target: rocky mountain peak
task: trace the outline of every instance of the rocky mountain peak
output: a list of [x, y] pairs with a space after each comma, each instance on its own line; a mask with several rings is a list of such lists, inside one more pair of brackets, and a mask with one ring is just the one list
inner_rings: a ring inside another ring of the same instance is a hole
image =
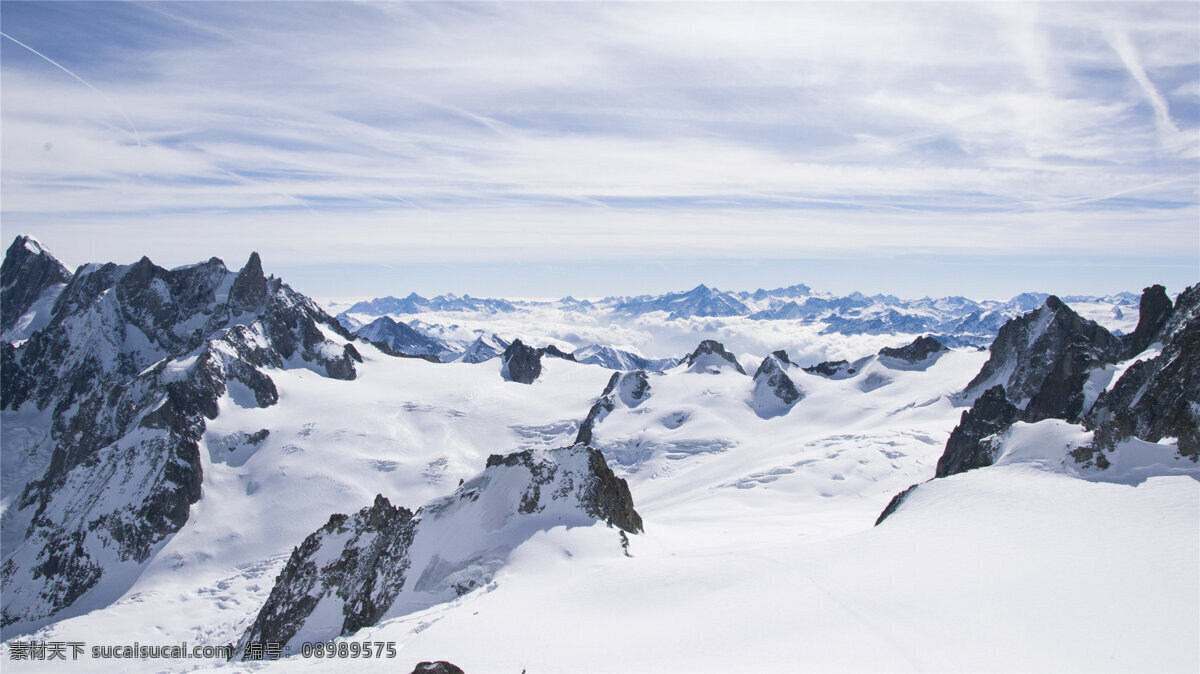
[[[271, 641], [285, 645], [302, 634], [305, 639], [328, 639], [378, 623], [397, 604], [407, 612], [443, 603], [490, 583], [496, 571], [506, 563], [509, 553], [535, 532], [559, 526], [590, 526], [600, 520], [634, 535], [644, 529], [625, 480], [615, 476], [598, 450], [579, 445], [550, 451], [532, 450], [488, 457], [484, 471], [461, 485], [452, 495], [429, 502], [414, 513], [393, 506], [381, 495], [355, 515], [336, 514], [295, 549], [256, 619], [240, 640], [234, 657], [243, 656], [249, 643]], [[329, 628], [328, 615], [341, 616], [340, 626]]]
[[717, 373], [723, 368], [732, 366], [740, 374], [747, 374], [733, 354], [729, 353], [721, 343], [715, 340], [708, 339], [700, 342], [696, 349], [686, 357], [685, 362], [691, 371], [700, 372]]
[[[1122, 440], [1132, 436], [1155, 443], [1165, 438], [1177, 438], [1178, 453], [1195, 461], [1200, 460], [1200, 410], [1196, 403], [1200, 398], [1200, 283], [1186, 289], [1180, 294], [1169, 316], [1163, 320], [1164, 326], [1153, 339], [1164, 344], [1156, 357], [1132, 363], [1115, 383], [1102, 393], [1084, 420], [1086, 426], [1095, 430], [1094, 448], [1103, 451], [1112, 449]], [[1140, 354], [1130, 349], [1130, 358]]]
[[581, 424], [575, 440], [576, 444], [592, 444], [595, 426], [614, 410], [618, 401], [630, 408], [636, 407], [651, 396], [651, 386], [647, 372], [643, 370], [613, 373], [601, 395], [591, 407], [587, 416]]
[[502, 356], [501, 376], [506, 380], [526, 384], [532, 384], [542, 373], [541, 354], [538, 349], [526, 345], [516, 338], [505, 350]]
[[252, 252], [247, 262], [234, 280], [229, 293], [229, 302], [231, 311], [236, 314], [253, 310], [263, 304], [267, 297], [268, 291], [267, 279], [263, 270], [260, 255], [256, 252]]
[[794, 404], [804, 398], [803, 394], [785, 371], [790, 363], [785, 352], [779, 351], [765, 357], [753, 376], [754, 388], [750, 402], [751, 407], [761, 418], [769, 418], [786, 414]]
[[1160, 335], [1170, 318], [1174, 308], [1164, 286], [1156, 284], [1144, 289], [1139, 304], [1139, 319], [1136, 329], [1127, 337], [1127, 356], [1135, 356], [1143, 351]]
[[354, 379], [356, 363], [362, 360], [343, 329], [311, 301], [276, 279], [267, 282], [256, 254], [236, 277], [218, 260], [167, 270], [144, 257], [129, 266], [86, 264], [62, 287], [44, 326], [19, 345], [5, 343], [0, 378], [0, 406], [11, 411], [28, 405], [47, 412], [50, 424], [41, 442], [29, 448], [30, 459], [45, 473], [31, 481], [3, 517], [5, 540], [23, 541], [17, 550], [7, 552], [2, 584], [5, 598], [0, 625], [6, 629], [35, 629], [91, 591], [121, 593], [120, 584], [133, 577], [161, 541], [182, 528], [201, 492], [200, 440], [231, 382], [238, 382], [254, 394], [251, 403], [264, 408], [278, 402], [278, 391], [265, 369], [304, 365], [332, 378]]
[[1032, 422], [1048, 418], [1076, 420], [1085, 412], [1083, 385], [1090, 371], [1099, 365], [1116, 362], [1125, 350], [1121, 341], [1095, 322], [1081, 317], [1055, 296], [1051, 295], [1040, 308], [1008, 321], [999, 331], [991, 347], [991, 355], [979, 373], [958, 397], [959, 402], [970, 403], [984, 391], [998, 385], [1002, 386], [1010, 401], [1023, 411], [1024, 420]]
[[[8, 249], [0, 269], [0, 331], [6, 333], [15, 327], [17, 323], [48, 291], [68, 282], [73, 274], [38, 242], [27, 236], [17, 236]], [[49, 313], [50, 307], [45, 307], [45, 313]]]

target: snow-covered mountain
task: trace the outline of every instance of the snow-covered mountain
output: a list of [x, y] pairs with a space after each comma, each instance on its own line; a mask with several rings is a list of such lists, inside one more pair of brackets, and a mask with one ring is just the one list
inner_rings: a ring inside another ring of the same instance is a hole
[[394, 351], [401, 354], [419, 356], [435, 356], [451, 354], [452, 350], [446, 343], [415, 330], [406, 323], [394, 320], [386, 315], [354, 331], [358, 336], [378, 344], [382, 344]]
[[[265, 278], [257, 254], [237, 274], [216, 260], [168, 271], [143, 258], [133, 265], [85, 265], [72, 275], [45, 316], [30, 322], [46, 324], [19, 345], [3, 343], [3, 409], [14, 412], [5, 425], [18, 439], [4, 447], [5, 470], [30, 480], [3, 495], [4, 604], [0, 627], [19, 632], [119, 597], [128, 587], [129, 578], [188, 520], [190, 508], [202, 495], [200, 442], [208, 421], [219, 414], [218, 398], [229, 393], [242, 406], [269, 407], [278, 403], [278, 392], [266, 368], [305, 367], [331, 378], [353, 380], [360, 357], [346, 334], [330, 316], [275, 278]], [[28, 262], [26, 271], [45, 268]]]
[[[558, 527], [590, 526], [599, 520], [634, 535], [643, 529], [625, 481], [615, 476], [599, 451], [579, 445], [548, 451], [527, 450], [505, 456], [489, 456], [484, 472], [461, 485], [452, 495], [434, 500], [414, 512], [392, 506], [383, 495], [351, 518], [337, 513], [293, 552], [256, 619], [239, 642], [237, 656], [245, 657], [248, 644], [274, 642], [299, 652], [301, 643], [325, 641], [375, 624], [391, 615], [400, 616], [443, 603], [488, 585], [511, 552], [536, 533]], [[627, 547], [628, 540], [623, 532], [618, 540]]]
[[[523, 300], [484, 300], [447, 295], [427, 300], [414, 294], [402, 299], [387, 297], [354, 304], [337, 315], [340, 323], [356, 332], [385, 315], [448, 347], [449, 351], [441, 356], [450, 361], [472, 347], [475, 339], [500, 335], [506, 342], [518, 337], [528, 344], [553, 344], [581, 360], [617, 369], [664, 370], [696, 344], [696, 337], [718, 339], [734, 350], [754, 350], [757, 354], [784, 347], [804, 366], [851, 354], [831, 352], [855, 340], [874, 351], [899, 336], [908, 341], [919, 335], [932, 336], [947, 347], [988, 345], [1006, 321], [1041, 306], [1048, 294], [1023, 293], [1006, 302], [972, 300], [958, 296], [908, 300], [889, 295], [866, 296], [857, 292], [843, 297], [813, 291], [805, 285], [750, 292], [729, 292], [701, 285], [689, 291], [633, 297], [610, 297], [592, 302], [567, 298], [551, 302]], [[1118, 334], [1131, 331], [1137, 321], [1137, 295], [1126, 293], [1102, 297], [1073, 297], [1070, 302], [1081, 313]], [[784, 334], [792, 343], [777, 343]]]
[[[1152, 286], [1127, 314], [1125, 336], [1095, 328], [1068, 301], [1046, 296], [1003, 325], [990, 351], [954, 346], [927, 334], [843, 335], [797, 319], [757, 320], [745, 316], [671, 317], [663, 310], [613, 320], [611, 304], [573, 302], [568, 326], [564, 301], [483, 316], [425, 311], [410, 327], [461, 346], [477, 340], [477, 358], [446, 362], [404, 357], [351, 334], [315, 304], [264, 272], [256, 254], [236, 273], [216, 260], [169, 271], [151, 264], [83, 266], [64, 281], [6, 275], [3, 297], [35, 297], [21, 313], [35, 329], [2, 344], [2, 571], [4, 671], [44, 671], [46, 662], [13, 658], [34, 643], [232, 645], [235, 659], [92, 658], [54, 662], [63, 671], [409, 671], [419, 662], [450, 661], [468, 671], [635, 671], [1194, 670], [1199, 666], [1200, 466], [1195, 459], [1198, 285], [1172, 297]], [[563, 344], [642, 345], [641, 329], [682, 360], [657, 372], [581, 362]], [[305, 642], [346, 648], [372, 643], [372, 657], [306, 658]], [[729, 294], [753, 311], [764, 310], [774, 291]], [[239, 659], [273, 643], [281, 659], [250, 663]], [[962, 447], [974, 453], [955, 470], [939, 470]], [[45, 269], [51, 261], [23, 259], [4, 269]], [[798, 306], [815, 295], [800, 286], [787, 291]], [[16, 256], [49, 252], [18, 239]]]
[[[1133, 333], [1120, 338], [1077, 314], [1055, 296], [1048, 297], [1043, 306], [1005, 324], [993, 345], [988, 361], [957, 398], [973, 402], [951, 434], [934, 476], [940, 478], [992, 465], [1036, 461], [1087, 479], [1117, 481], [1173, 474], [1196, 474], [1200, 456], [1200, 325], [1200, 284], [1184, 290], [1172, 305], [1161, 285], [1145, 288], [1140, 304], [1138, 325]], [[914, 485], [897, 496], [881, 514], [880, 521], [895, 512], [920, 485]]]

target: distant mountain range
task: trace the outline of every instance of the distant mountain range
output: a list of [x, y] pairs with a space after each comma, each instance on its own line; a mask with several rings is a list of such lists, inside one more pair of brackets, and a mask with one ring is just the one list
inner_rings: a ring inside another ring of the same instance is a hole
[[[346, 329], [408, 355], [431, 355], [447, 361], [466, 357], [471, 363], [498, 355], [508, 343], [503, 339], [480, 351], [481, 344], [451, 341], [425, 331], [401, 318], [468, 314], [480, 321], [515, 316], [523, 312], [552, 310], [596, 317], [607, 322], [633, 321], [656, 318], [664, 322], [711, 318], [759, 321], [788, 321], [820, 327], [822, 334], [859, 335], [930, 335], [949, 347], [989, 345], [1004, 322], [1042, 305], [1048, 293], [1022, 293], [1006, 301], [978, 301], [959, 296], [910, 300], [888, 295], [867, 296], [857, 292], [842, 296], [815, 292], [802, 284], [768, 290], [727, 292], [701, 284], [688, 291], [632, 297], [608, 297], [594, 302], [567, 297], [553, 301], [484, 299], [448, 294], [427, 299], [414, 293], [403, 298], [383, 297], [355, 304], [335, 317]], [[1105, 296], [1067, 296], [1062, 299], [1080, 307], [1090, 319], [1106, 322], [1119, 335], [1124, 325], [1132, 327], [1140, 296], [1127, 292]], [[631, 351], [597, 344], [576, 344], [576, 359], [616, 369], [659, 369], [672, 366], [680, 359], [649, 359]], [[491, 338], [490, 332], [477, 331], [477, 338]], [[386, 325], [378, 322], [384, 317], [390, 318]]]
[[[295, 669], [315, 646], [400, 644], [403, 658], [447, 657], [479, 671], [506, 671], [552, 642], [562, 659], [533, 662], [540, 671], [653, 669], [665, 643], [687, 643], [724, 671], [751, 670], [738, 658], [783, 644], [761, 669], [792, 670], [795, 633], [827, 624], [866, 654], [904, 643], [926, 654], [976, 632], [1035, 643], [1040, 634], [1057, 650], [1007, 668], [1036, 671], [1098, 652], [1083, 668], [1135, 670], [1166, 646], [1166, 670], [1194, 671], [1196, 545], [1200, 485], [1200, 284], [1171, 295], [1159, 284], [1144, 289], [1119, 335], [1082, 313], [1124, 311], [1125, 299], [1022, 295], [987, 311], [1026, 311], [1002, 324], [989, 349], [949, 347], [927, 334], [882, 340], [832, 334], [857, 354], [807, 367], [783, 348], [749, 353], [700, 334], [749, 324], [781, 342], [814, 329], [750, 318], [772, 304], [819, 311], [821, 324], [858, 317], [897, 322], [971, 315], [984, 305], [957, 297], [907, 302], [888, 296], [819, 296], [802, 287], [733, 295], [705, 287], [658, 297], [532, 303], [454, 298], [498, 317], [489, 322], [459, 314], [442, 326], [459, 341], [434, 339], [386, 314], [349, 331], [317, 303], [266, 272], [256, 252], [236, 272], [217, 258], [168, 270], [143, 257], [133, 264], [88, 264], [71, 271], [33, 239], [17, 236], [0, 267], [0, 593], [0, 660], [31, 651], [36, 644], [149, 639], [218, 649], [234, 660], [258, 660], [265, 643], [283, 647], [281, 669]], [[611, 336], [642, 327], [676, 330], [698, 342], [681, 358], [651, 362], [625, 349], [591, 343], [600, 320], [624, 321]], [[991, 646], [982, 640], [960, 658], [846, 662], [855, 670], [962, 669]], [[515, 334], [564, 317], [582, 346], [573, 351]], [[150, 657], [122, 659], [122, 671], [182, 671], [195, 668]], [[363, 661], [327, 655], [321, 671], [363, 671]], [[1132, 636], [1093, 626], [1122, 624], [1132, 614], [1143, 626]], [[819, 662], [837, 664], [858, 653], [839, 645]], [[594, 664], [596, 658], [634, 647], [638, 658]], [[411, 298], [410, 306], [452, 306], [452, 300]], [[402, 348], [442, 350], [425, 358], [403, 357]], [[908, 629], [901, 642], [878, 626]], [[594, 637], [619, 634], [620, 650]], [[397, 661], [378, 664], [389, 671], [411, 671]], [[680, 669], [704, 669], [696, 655]]]

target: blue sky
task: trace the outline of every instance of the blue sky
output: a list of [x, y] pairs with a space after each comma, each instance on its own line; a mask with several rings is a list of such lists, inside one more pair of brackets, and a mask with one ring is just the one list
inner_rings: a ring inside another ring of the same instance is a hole
[[477, 295], [580, 296], [657, 292], [705, 283], [735, 290], [805, 283], [817, 289], [1004, 298], [1025, 290], [1100, 294], [1163, 282], [1173, 292], [1200, 279], [1200, 6], [1195, 3], [762, 3], [25, 3], [0, 3], [2, 148], [0, 222], [5, 236], [32, 233], [71, 265], [93, 260], [133, 261], [144, 254], [169, 267], [218, 255], [234, 267], [258, 249], [268, 269], [315, 296], [466, 292]]

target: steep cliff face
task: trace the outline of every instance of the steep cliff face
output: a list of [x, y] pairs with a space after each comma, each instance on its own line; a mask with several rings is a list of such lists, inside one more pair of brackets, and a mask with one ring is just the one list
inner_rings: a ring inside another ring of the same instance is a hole
[[1009, 402], [1002, 386], [997, 385], [984, 392], [970, 410], [963, 412], [959, 425], [952, 431], [943, 454], [939, 459], [935, 476], [944, 477], [993, 464], [994, 457], [984, 439], [1006, 429], [1019, 418], [1020, 410]]
[[460, 486], [453, 495], [426, 504], [414, 514], [378, 495], [373, 505], [350, 517], [338, 514], [295, 549], [255, 621], [239, 642], [236, 657], [242, 657], [250, 643], [318, 641], [353, 632], [387, 617], [395, 606], [400, 615], [443, 602], [488, 584], [513, 550], [535, 532], [558, 526], [588, 526], [600, 520], [631, 534], [644, 529], [626, 482], [613, 474], [599, 451], [578, 445], [551, 451], [526, 451], [489, 457], [484, 472]]
[[[0, 521], [5, 556], [0, 575], [5, 598], [0, 624], [7, 634], [32, 628], [64, 610], [78, 612], [114, 599], [159, 546], [187, 521], [190, 506], [200, 498], [202, 481], [199, 446], [206, 422], [219, 414], [218, 402], [233, 381], [248, 390], [244, 405], [273, 406], [279, 396], [268, 372], [271, 368], [308, 367], [332, 378], [353, 379], [360, 356], [331, 317], [277, 279], [265, 277], [256, 253], [239, 273], [230, 273], [219, 259], [168, 271], [145, 258], [130, 266], [90, 265], [80, 268], [61, 291], [44, 326], [19, 345], [3, 343], [2, 406], [6, 414], [39, 409], [49, 414], [43, 441], [23, 454], [24, 467], [36, 474]], [[40, 282], [40, 274], [28, 279], [17, 275], [9, 280], [13, 289]], [[86, 605], [74, 605], [87, 594]]]
[[43, 326], [59, 293], [71, 277], [71, 272], [36, 240], [26, 236], [17, 236], [8, 249], [0, 269], [0, 330], [6, 341], [24, 339]]
[[334, 513], [326, 525], [307, 537], [293, 552], [254, 622], [242, 638], [239, 649], [244, 652], [247, 643], [289, 643], [304, 627], [321, 602], [340, 605], [341, 612], [328, 621], [335, 634], [350, 633], [379, 620], [406, 582], [409, 560], [406, 555], [413, 539], [415, 524], [413, 512], [393, 505], [380, 494], [372, 505], [351, 516]]
[[[1113, 464], [1108, 455], [1118, 452], [1122, 443], [1173, 443], [1176, 458], [1200, 462], [1200, 368], [1200, 284], [1183, 290], [1172, 307], [1162, 285], [1144, 289], [1137, 329], [1129, 336], [1119, 339], [1078, 316], [1053, 296], [1039, 309], [1009, 322], [1001, 328], [984, 368], [959, 397], [975, 401], [950, 436], [935, 475], [939, 478], [995, 464], [1013, 425], [1067, 422], [1089, 439], [1064, 450], [1062, 460], [1104, 471]], [[879, 518], [878, 524], [898, 508], [915, 486], [896, 496]], [[1156, 466], [1171, 466], [1171, 462], [1163, 457]], [[1021, 438], [1038, 435], [1025, 431]], [[979, 386], [992, 385], [980, 393]]]
[[1169, 315], [1158, 331], [1132, 345], [1130, 356], [1139, 355], [1133, 352], [1146, 340], [1164, 344], [1158, 356], [1132, 363], [1112, 385], [1101, 395], [1087, 415], [1084, 425], [1095, 430], [1095, 444], [1098, 449], [1109, 450], [1124, 438], [1134, 437], [1153, 442], [1177, 437], [1179, 454], [1200, 461], [1200, 284], [1181, 292], [1170, 313], [1157, 308], [1156, 316]]
[[991, 347], [991, 357], [959, 397], [960, 402], [971, 403], [985, 391], [997, 385], [1002, 386], [1009, 401], [1022, 410], [1025, 421], [1055, 418], [1078, 421], [1086, 411], [1084, 389], [1090, 371], [1105, 364], [1117, 362], [1125, 353], [1125, 345], [1097, 323], [1082, 318], [1055, 296], [1049, 296], [1042, 307], [1008, 322], [1000, 330]]
[[504, 380], [527, 384], [532, 384], [540, 375], [542, 371], [541, 357], [542, 353], [538, 349], [523, 344], [520, 339], [516, 339], [503, 351], [501, 373]]

